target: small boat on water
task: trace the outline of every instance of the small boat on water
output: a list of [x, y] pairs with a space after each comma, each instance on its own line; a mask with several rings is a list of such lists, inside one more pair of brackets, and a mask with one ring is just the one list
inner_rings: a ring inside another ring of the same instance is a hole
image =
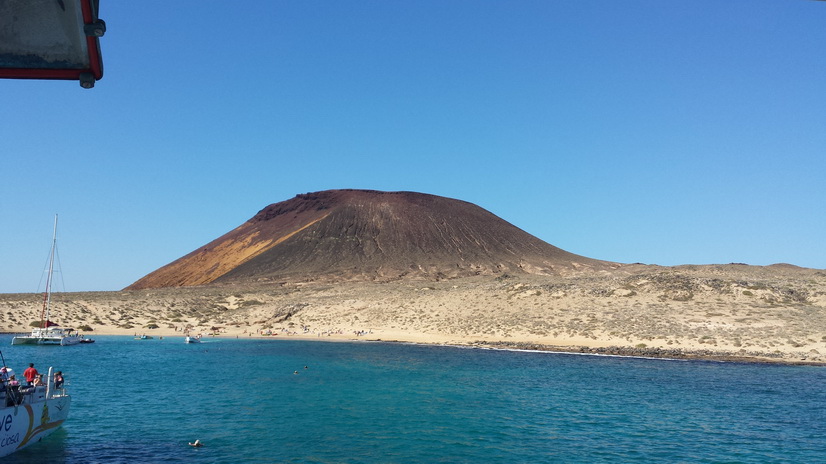
[[201, 336], [199, 335], [197, 336], [186, 336], [185, 339], [185, 343], [200, 343], [201, 341]]
[[52, 243], [42, 309], [41, 314], [41, 327], [33, 328], [30, 335], [21, 335], [13, 337], [12, 341], [12, 345], [58, 345], [63, 346], [79, 344], [83, 338], [77, 331], [72, 328], [62, 328], [50, 320], [52, 276], [55, 271], [54, 268], [56, 245], [57, 215], [55, 215]]
[[[72, 398], [65, 391], [63, 385], [57, 386], [54, 379], [53, 369], [49, 367], [48, 376], [44, 381], [45, 385], [27, 387], [15, 385], [16, 381], [8, 380], [14, 373], [4, 375], [0, 372], [0, 458], [38, 442], [59, 428], [68, 417]], [[9, 372], [13, 371], [7, 368]]]
[[133, 339], [138, 340], [149, 340], [154, 338], [152, 336], [142, 335], [141, 336], [137, 336]]

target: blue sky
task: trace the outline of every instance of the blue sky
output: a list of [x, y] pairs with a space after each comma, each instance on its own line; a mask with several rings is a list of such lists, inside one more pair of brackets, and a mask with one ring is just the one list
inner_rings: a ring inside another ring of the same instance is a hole
[[826, 3], [800, 0], [732, 0], [352, 1], [104, 1], [100, 13], [109, 29], [101, 40], [106, 74], [93, 90], [82, 90], [76, 82], [0, 80], [0, 138], [0, 292], [39, 292], [55, 213], [61, 215], [58, 233], [62, 288], [68, 291], [117, 290], [240, 225], [265, 206], [307, 192], [340, 188], [417, 191], [470, 201], [559, 248], [598, 259], [666, 265], [740, 262], [759, 265], [783, 262], [826, 269], [826, 53]]

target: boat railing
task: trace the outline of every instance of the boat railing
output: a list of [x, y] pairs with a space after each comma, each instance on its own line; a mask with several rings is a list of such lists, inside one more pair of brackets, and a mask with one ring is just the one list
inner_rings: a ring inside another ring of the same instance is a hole
[[10, 385], [8, 381], [4, 380], [2, 383], [2, 392], [0, 392], [2, 396], [2, 406], [4, 407], [17, 406], [24, 403], [28, 392], [23, 389], [18, 385]]
[[60, 387], [56, 387], [54, 374], [53, 367], [49, 367], [48, 375], [47, 380], [45, 384], [45, 392], [46, 398], [51, 398], [63, 396], [66, 396], [65, 390], [66, 380], [63, 381]]
[[24, 404], [32, 404], [39, 403], [51, 398], [66, 396], [65, 387], [65, 380], [59, 389], [55, 387], [52, 369], [50, 366], [48, 379], [45, 384], [37, 385], [10, 385], [10, 381], [6, 379], [0, 380], [0, 407], [18, 406]]

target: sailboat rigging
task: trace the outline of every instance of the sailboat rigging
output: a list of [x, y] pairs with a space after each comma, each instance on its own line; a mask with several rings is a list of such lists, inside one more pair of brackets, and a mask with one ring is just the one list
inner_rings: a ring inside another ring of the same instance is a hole
[[12, 341], [12, 345], [34, 344], [41, 345], [59, 345], [63, 346], [79, 344], [85, 339], [76, 331], [72, 328], [61, 328], [50, 320], [52, 281], [54, 270], [54, 262], [56, 250], [57, 236], [57, 225], [58, 217], [56, 213], [54, 223], [52, 244], [49, 259], [48, 271], [41, 313], [41, 326], [33, 329], [30, 335], [25, 335], [15, 336]]

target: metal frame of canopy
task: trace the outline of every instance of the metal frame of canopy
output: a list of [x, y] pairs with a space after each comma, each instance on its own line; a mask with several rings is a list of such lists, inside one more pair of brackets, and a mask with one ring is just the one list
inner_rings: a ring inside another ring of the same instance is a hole
[[99, 0], [5, 0], [0, 7], [0, 78], [78, 80], [83, 88], [92, 88], [103, 76], [103, 65], [99, 42], [106, 30], [105, 22], [98, 18]]

